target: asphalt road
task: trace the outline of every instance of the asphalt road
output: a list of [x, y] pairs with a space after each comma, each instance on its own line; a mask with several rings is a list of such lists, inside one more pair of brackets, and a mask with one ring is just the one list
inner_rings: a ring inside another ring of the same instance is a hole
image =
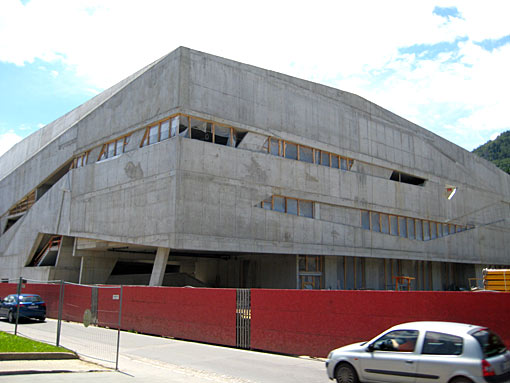
[[[131, 333], [121, 332], [120, 336], [119, 371], [79, 373], [70, 373], [10, 376], [0, 377], [0, 382], [27, 382], [36, 379], [41, 382], [89, 382], [93, 379], [95, 383], [151, 381], [153, 383], [162, 382], [191, 383], [206, 382], [229, 383], [324, 383], [328, 382], [323, 361], [257, 352]], [[86, 328], [81, 324], [62, 322], [61, 345], [77, 352], [84, 359], [109, 367], [115, 367], [117, 331], [90, 326]], [[57, 323], [49, 318], [45, 323], [31, 322], [23, 323], [18, 326], [18, 331], [21, 335], [55, 344]], [[0, 330], [12, 332], [14, 326], [0, 319]]]

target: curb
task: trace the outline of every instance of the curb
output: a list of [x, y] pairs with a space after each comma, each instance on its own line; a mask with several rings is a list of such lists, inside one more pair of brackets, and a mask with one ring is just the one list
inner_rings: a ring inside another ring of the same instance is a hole
[[75, 359], [80, 359], [76, 354], [68, 352], [14, 352], [2, 352], [0, 355], [0, 361], [13, 360], [52, 360]]

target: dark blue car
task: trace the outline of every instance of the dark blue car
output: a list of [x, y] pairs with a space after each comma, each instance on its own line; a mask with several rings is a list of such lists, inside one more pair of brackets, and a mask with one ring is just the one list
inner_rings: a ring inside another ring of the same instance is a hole
[[[20, 294], [19, 297], [20, 302], [19, 311], [19, 318], [31, 318], [43, 321], [46, 319], [46, 305], [39, 295], [33, 294]], [[18, 298], [17, 294], [11, 294], [2, 299], [0, 303], [0, 317], [6, 317], [11, 324], [16, 321]]]

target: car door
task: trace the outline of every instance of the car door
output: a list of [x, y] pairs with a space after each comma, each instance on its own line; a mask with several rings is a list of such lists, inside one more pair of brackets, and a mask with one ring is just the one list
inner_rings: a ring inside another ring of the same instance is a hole
[[416, 378], [417, 362], [416, 345], [419, 333], [417, 330], [395, 330], [385, 334], [369, 345], [367, 352], [360, 360], [360, 366], [361, 380], [369, 382], [410, 383], [414, 383]]
[[455, 369], [465, 365], [466, 361], [462, 361], [461, 357], [463, 350], [463, 338], [458, 336], [430, 331], [426, 331], [417, 370], [417, 383], [422, 383], [434, 381], [442, 382], [447, 380]]

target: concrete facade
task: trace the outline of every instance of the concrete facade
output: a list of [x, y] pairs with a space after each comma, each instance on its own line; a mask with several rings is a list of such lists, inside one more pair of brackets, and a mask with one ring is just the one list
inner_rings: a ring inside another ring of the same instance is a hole
[[[510, 177], [487, 161], [354, 94], [181, 47], [20, 142], [0, 158], [0, 278], [63, 279], [75, 282], [237, 287], [357, 289], [392, 289], [397, 275], [412, 277], [411, 289], [438, 290], [469, 287], [469, 278], [480, 277], [483, 267], [510, 266]], [[51, 238], [58, 238], [60, 245], [48, 246]]]

